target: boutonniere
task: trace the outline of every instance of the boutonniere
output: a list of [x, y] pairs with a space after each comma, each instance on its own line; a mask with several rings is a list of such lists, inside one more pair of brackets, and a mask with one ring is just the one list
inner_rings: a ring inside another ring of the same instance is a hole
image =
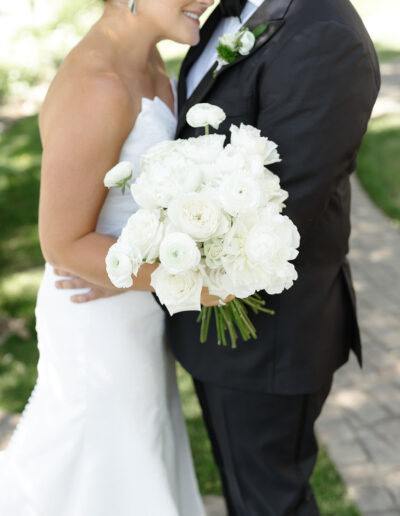
[[213, 75], [215, 77], [223, 66], [234, 62], [239, 55], [248, 55], [254, 46], [257, 38], [266, 30], [268, 24], [263, 24], [258, 26], [252, 31], [245, 26], [244, 26], [235, 34], [225, 34], [219, 38], [217, 49], [217, 60], [218, 64], [216, 69], [214, 70]]

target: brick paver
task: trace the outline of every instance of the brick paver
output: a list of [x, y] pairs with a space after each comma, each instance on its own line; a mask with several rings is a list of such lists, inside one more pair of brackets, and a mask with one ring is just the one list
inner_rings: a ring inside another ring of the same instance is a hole
[[358, 309], [364, 348], [364, 369], [360, 371], [354, 358], [336, 374], [333, 388], [318, 425], [318, 432], [322, 441], [327, 445], [330, 455], [348, 487], [349, 494], [363, 514], [370, 516], [378, 515], [385, 516], [400, 515], [400, 268], [399, 264], [400, 250], [400, 230], [370, 202], [355, 178], [352, 183], [353, 188], [351, 249], [350, 258], [358, 301]]
[[395, 113], [400, 114], [400, 59], [395, 59], [381, 64], [382, 86], [378, 101], [374, 109], [374, 115], [377, 116], [388, 113]]

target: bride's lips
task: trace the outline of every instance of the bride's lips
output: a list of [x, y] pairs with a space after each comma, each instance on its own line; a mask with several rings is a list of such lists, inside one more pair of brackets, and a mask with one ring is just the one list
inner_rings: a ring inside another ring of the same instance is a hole
[[200, 17], [202, 13], [199, 12], [183, 11], [183, 14], [190, 20], [194, 23], [199, 26], [200, 24], [199, 17]]

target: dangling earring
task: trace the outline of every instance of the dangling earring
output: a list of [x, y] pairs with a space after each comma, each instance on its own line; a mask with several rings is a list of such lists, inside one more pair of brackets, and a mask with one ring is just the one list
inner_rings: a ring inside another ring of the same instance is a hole
[[132, 13], [136, 14], [136, 0], [132, 0], [130, 9], [132, 12]]

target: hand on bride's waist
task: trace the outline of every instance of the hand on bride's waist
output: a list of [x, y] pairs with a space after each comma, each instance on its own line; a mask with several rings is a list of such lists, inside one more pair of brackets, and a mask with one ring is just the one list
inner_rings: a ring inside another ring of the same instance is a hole
[[[90, 289], [86, 292], [73, 295], [70, 298], [71, 302], [76, 303], [84, 303], [121, 294], [130, 289], [121, 289], [113, 286], [109, 288], [92, 283], [65, 270], [54, 267], [54, 274], [63, 278], [55, 282], [56, 288], [62, 290], [73, 290]], [[149, 264], [144, 264], [146, 265], [139, 270], [137, 280], [143, 268], [143, 276], [150, 276], [151, 271], [147, 269], [157, 267]], [[146, 290], [153, 291], [152, 287], [149, 286]]]

